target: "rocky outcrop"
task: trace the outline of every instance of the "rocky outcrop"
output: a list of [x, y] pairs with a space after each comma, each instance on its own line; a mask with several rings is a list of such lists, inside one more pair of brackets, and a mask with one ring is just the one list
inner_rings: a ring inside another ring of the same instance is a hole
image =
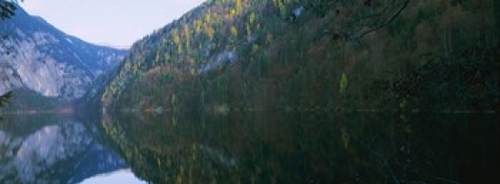
[[82, 97], [90, 87], [92, 82], [100, 75], [107, 72], [116, 66], [123, 58], [127, 51], [112, 48], [94, 45], [81, 40], [75, 37], [65, 34], [40, 18], [29, 15], [24, 11], [19, 6], [15, 16], [10, 19], [1, 22], [0, 31], [2, 38], [0, 41], [0, 93], [2, 94], [8, 91], [20, 89], [28, 89], [35, 92], [44, 97], [48, 97], [55, 98], [62, 101], [71, 101]]

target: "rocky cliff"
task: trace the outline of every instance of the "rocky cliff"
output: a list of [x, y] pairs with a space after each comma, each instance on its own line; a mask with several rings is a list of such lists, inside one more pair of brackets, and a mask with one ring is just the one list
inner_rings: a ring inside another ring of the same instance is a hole
[[14, 17], [0, 22], [0, 93], [2, 94], [8, 91], [25, 91], [16, 96], [23, 94], [27, 91], [35, 96], [39, 96], [65, 102], [72, 101], [81, 97], [86, 93], [94, 79], [118, 65], [126, 53], [126, 50], [117, 49], [91, 44], [84, 41], [73, 36], [68, 35], [54, 27], [39, 17], [32, 16], [25, 12], [22, 8], [18, 7]]

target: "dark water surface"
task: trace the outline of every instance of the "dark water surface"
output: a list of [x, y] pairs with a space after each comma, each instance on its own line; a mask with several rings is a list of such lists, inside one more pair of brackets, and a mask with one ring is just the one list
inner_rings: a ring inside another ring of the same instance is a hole
[[[325, 113], [265, 112], [232, 112], [219, 114], [190, 112], [175, 112], [159, 114], [105, 114], [100, 118], [70, 118], [51, 115], [7, 116], [0, 123], [0, 183], [77, 183], [99, 174], [131, 171], [142, 180], [154, 183], [499, 183], [500, 148], [500, 128], [497, 114], [435, 114], [413, 113], [355, 113], [347, 114]], [[138, 179], [131, 177], [124, 182], [135, 183]]]
[[108, 135], [118, 146], [118, 151], [131, 166], [133, 171], [141, 178], [156, 183], [498, 183], [498, 175], [500, 132], [496, 114], [375, 114], [365, 113], [343, 114], [327, 113], [235, 112], [226, 114], [171, 113], [162, 115], [139, 115], [128, 114], [117, 117], [105, 116], [102, 123]]

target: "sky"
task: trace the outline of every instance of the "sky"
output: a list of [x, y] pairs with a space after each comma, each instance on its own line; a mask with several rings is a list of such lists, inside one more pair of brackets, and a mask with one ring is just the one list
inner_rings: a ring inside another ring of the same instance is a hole
[[136, 41], [171, 22], [190, 10], [201, 4], [204, 0], [25, 0], [19, 4], [30, 14], [40, 16], [48, 22], [64, 32], [82, 39], [88, 42], [97, 44], [117, 47], [122, 48], [128, 48]]

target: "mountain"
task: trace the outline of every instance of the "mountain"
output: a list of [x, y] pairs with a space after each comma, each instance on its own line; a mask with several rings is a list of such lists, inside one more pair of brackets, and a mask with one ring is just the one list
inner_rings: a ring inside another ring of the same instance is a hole
[[[379, 149], [371, 146], [372, 140], [358, 138], [385, 128], [404, 129], [404, 137], [394, 138], [397, 131], [389, 129], [388, 134], [377, 132], [374, 136], [382, 145], [387, 146], [388, 139], [405, 140], [418, 134], [411, 127], [422, 127], [421, 132], [442, 131], [447, 129], [433, 123], [446, 114], [459, 112], [468, 117], [474, 112], [499, 112], [500, 102], [500, 1], [488, 0], [440, 0], [428, 1], [394, 0], [390, 1], [312, 0], [268, 0], [256, 1], [234, 0], [209, 0], [178, 19], [135, 43], [102, 92], [101, 104], [108, 110], [144, 110], [143, 117], [134, 119], [126, 115], [119, 116], [123, 120], [103, 120], [103, 126], [118, 145], [136, 174], [147, 181], [165, 183], [193, 181], [210, 181], [228, 183], [364, 183], [436, 180], [435, 173], [443, 170], [435, 164], [426, 164], [432, 174], [416, 173], [412, 166], [417, 162], [397, 158], [400, 153], [388, 154], [399, 161], [390, 163], [378, 155], [365, 157], [358, 154], [375, 150], [403, 150], [407, 146]], [[327, 149], [339, 146], [355, 159], [347, 163], [345, 158], [325, 160], [340, 152]], [[426, 111], [436, 115], [437, 120], [423, 119], [410, 123], [408, 115], [428, 118]], [[155, 121], [145, 118], [163, 110], [171, 110]], [[361, 120], [366, 126], [358, 126], [355, 121], [369, 116], [380, 113], [380, 118]], [[360, 145], [370, 142], [368, 149], [349, 148], [349, 142]], [[358, 164], [364, 167], [363, 171], [341, 166]], [[285, 170], [294, 167], [302, 169], [287, 176]], [[240, 155], [245, 155], [258, 160], [245, 163]], [[394, 126], [386, 124], [392, 115], [397, 117]], [[307, 160], [299, 163], [283, 164], [287, 160]], [[482, 120], [468, 119], [467, 127]], [[216, 118], [212, 124], [205, 120], [207, 116]], [[461, 138], [452, 134], [441, 140]], [[253, 166], [250, 173], [243, 170], [249, 165]], [[272, 112], [284, 116], [273, 119]], [[241, 111], [246, 117], [233, 117]], [[369, 177], [374, 173], [379, 173], [381, 177]], [[281, 156], [273, 159], [270, 152]], [[187, 122], [183, 115], [194, 119]], [[263, 141], [252, 143], [252, 138]], [[346, 111], [369, 112], [361, 114]], [[340, 165], [338, 173], [333, 168]], [[370, 163], [362, 162], [367, 157]], [[423, 133], [425, 138], [433, 137]], [[375, 167], [384, 168], [380, 172]]]
[[126, 54], [126, 50], [118, 49], [91, 44], [73, 36], [68, 35], [54, 27], [41, 18], [29, 15], [21, 7], [17, 7], [15, 14], [12, 18], [4, 20], [0, 23], [0, 34], [3, 38], [0, 42], [0, 93], [14, 90], [14, 98], [11, 104], [23, 106], [19, 104], [30, 104], [27, 106], [32, 106], [35, 101], [45, 101], [70, 102], [83, 96], [88, 90], [93, 81], [99, 76], [109, 71], [117, 66]]
[[217, 112], [232, 110], [336, 111], [355, 110], [383, 111], [388, 110], [435, 111], [458, 110], [490, 110], [500, 108], [500, 76], [497, 72], [500, 68], [500, 37], [499, 2], [491, 0], [459, 0], [418, 1], [400, 0], [379, 2], [371, 1], [286, 0], [279, 1], [209, 0], [170, 24], [135, 43], [114, 77], [104, 92], [101, 99], [103, 106], [116, 109], [175, 110], [209, 110]]

